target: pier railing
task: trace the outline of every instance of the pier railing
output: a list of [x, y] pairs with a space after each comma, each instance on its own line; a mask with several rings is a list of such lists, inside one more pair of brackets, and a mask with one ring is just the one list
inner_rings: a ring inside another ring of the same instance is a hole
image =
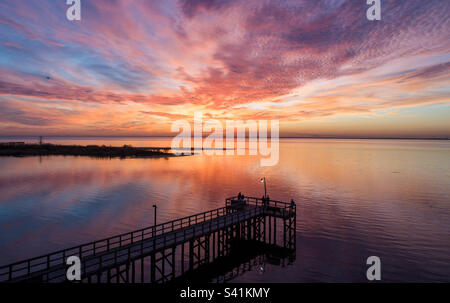
[[185, 228], [219, 217], [229, 214], [229, 210], [225, 207], [219, 208], [163, 223], [153, 226], [95, 241], [59, 251], [49, 254], [14, 263], [0, 267], [0, 282], [5, 281], [10, 281], [15, 278], [34, 273], [44, 271], [56, 266], [65, 266], [66, 259], [70, 256], [78, 256], [80, 259], [89, 256], [93, 256], [137, 242], [156, 237], [172, 232], [179, 229]]
[[93, 271], [102, 269], [110, 263], [116, 263], [135, 258], [147, 253], [150, 247], [153, 251], [169, 245], [176, 245], [177, 241], [184, 241], [188, 238], [193, 238], [205, 232], [210, 232], [214, 229], [237, 223], [251, 217], [267, 215], [286, 218], [295, 216], [295, 205], [279, 201], [250, 197], [245, 197], [244, 207], [234, 207], [236, 201], [243, 202], [236, 197], [226, 198], [226, 206], [144, 228], [62, 250], [0, 267], [0, 282], [14, 281], [36, 277], [38, 279], [43, 274], [47, 274], [47, 280], [57, 280], [65, 275], [66, 262], [67, 258], [71, 256], [77, 256], [82, 259], [91, 261], [83, 263], [85, 273], [92, 269]]
[[262, 199], [264, 198], [248, 197], [244, 197], [243, 199], [239, 199], [236, 195], [235, 197], [231, 197], [226, 199], [226, 206], [229, 208], [233, 207], [234, 208], [239, 208], [239, 206], [250, 205], [262, 207], [265, 213], [265, 214], [276, 215], [284, 217], [288, 217], [296, 214], [296, 203], [288, 203], [281, 201]]

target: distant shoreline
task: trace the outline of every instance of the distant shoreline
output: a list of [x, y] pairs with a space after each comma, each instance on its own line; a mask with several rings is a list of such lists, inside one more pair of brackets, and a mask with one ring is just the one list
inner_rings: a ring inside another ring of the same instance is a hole
[[176, 157], [177, 155], [163, 151], [157, 148], [137, 148], [127, 145], [120, 147], [89, 145], [85, 146], [77, 145], [66, 145], [44, 144], [26, 144], [23, 142], [2, 142], [0, 145], [0, 157], [16, 157], [39, 156], [84, 156], [96, 158], [144, 158], [167, 157]]
[[[321, 137], [317, 136], [280, 136], [279, 139], [331, 139], [354, 140], [417, 140], [446, 141], [450, 140], [450, 137], [423, 138], [421, 137], [350, 137], [328, 136]], [[90, 135], [86, 136], [63, 136], [51, 135], [49, 136], [43, 136], [43, 138], [48, 139], [90, 139], [101, 138], [108, 139], [129, 138], [138, 139], [163, 138], [167, 138], [171, 139], [175, 137], [167, 136], [100, 136], [94, 136]], [[37, 140], [40, 136], [0, 136], [0, 138], [5, 139], [11, 138], [12, 139], [16, 138], [31, 139]], [[269, 134], [268, 139], [271, 138]], [[207, 136], [202, 137], [206, 138]]]

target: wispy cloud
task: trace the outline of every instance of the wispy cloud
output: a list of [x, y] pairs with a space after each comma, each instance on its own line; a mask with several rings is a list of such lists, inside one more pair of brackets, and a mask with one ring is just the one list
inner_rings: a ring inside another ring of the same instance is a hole
[[[64, 127], [74, 133], [102, 132], [105, 125], [111, 134], [124, 132], [138, 134], [169, 133], [171, 120], [190, 117], [196, 109], [216, 118], [242, 118], [278, 119], [299, 133], [312, 120], [344, 115], [348, 119], [369, 115], [376, 119], [385, 112], [394, 118], [402, 113], [399, 108], [427, 106], [431, 104], [449, 104], [450, 25], [449, 21], [450, 3], [437, 0], [383, 1], [382, 21], [370, 22], [365, 17], [366, 1], [297, 0], [293, 1], [247, 0], [226, 1], [222, 0], [200, 1], [195, 0], [147, 1], [115, 0], [83, 1], [83, 17], [81, 22], [70, 22], [65, 19], [65, 1], [40, 0], [20, 1], [6, 0], [0, 3], [0, 91], [3, 113], [0, 117], [0, 130], [5, 134], [13, 127], [18, 134], [22, 125], [25, 133], [33, 123], [49, 130]], [[57, 119], [42, 111], [37, 100], [62, 106], [74, 111], [61, 113]], [[441, 133], [450, 132], [450, 125]]]

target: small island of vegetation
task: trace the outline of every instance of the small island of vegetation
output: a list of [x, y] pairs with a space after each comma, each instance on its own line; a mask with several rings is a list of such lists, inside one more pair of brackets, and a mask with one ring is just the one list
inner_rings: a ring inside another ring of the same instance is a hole
[[157, 148], [138, 148], [127, 145], [120, 147], [90, 145], [86, 146], [74, 145], [37, 144], [26, 144], [23, 142], [8, 142], [6, 143], [0, 143], [0, 156], [24, 157], [27, 156], [84, 156], [100, 158], [135, 158], [158, 157], [170, 157], [175, 155]]

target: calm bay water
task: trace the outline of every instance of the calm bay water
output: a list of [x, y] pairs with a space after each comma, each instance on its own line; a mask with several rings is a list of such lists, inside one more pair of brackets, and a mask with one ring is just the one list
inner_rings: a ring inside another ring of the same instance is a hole
[[[265, 272], [249, 271], [233, 280], [237, 282], [305, 282], [328, 281], [342, 282], [365, 281], [366, 263], [367, 256], [376, 255], [382, 259], [382, 281], [450, 281], [450, 141], [388, 140], [285, 139], [280, 139], [280, 162], [274, 167], [261, 167], [257, 156], [213, 156], [199, 155], [175, 158], [141, 159], [97, 159], [77, 157], [52, 157], [0, 158], [0, 261], [1, 265], [120, 233], [153, 225], [153, 204], [158, 204], [158, 221], [160, 222], [223, 206], [225, 198], [241, 192], [247, 195], [261, 197], [264, 190], [259, 178], [266, 175], [268, 183], [268, 191], [272, 199], [289, 201], [292, 197], [297, 203], [297, 249], [295, 262], [285, 267], [265, 264]], [[55, 138], [46, 140], [62, 144], [93, 144], [147, 146], [170, 146], [170, 139], [102, 138]]]

